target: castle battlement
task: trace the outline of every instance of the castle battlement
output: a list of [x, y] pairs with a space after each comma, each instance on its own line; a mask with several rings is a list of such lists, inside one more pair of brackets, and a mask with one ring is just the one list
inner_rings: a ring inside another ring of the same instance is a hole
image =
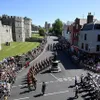
[[[25, 17], [14, 16], [2, 15], [1, 20], [1, 25], [3, 26], [0, 26], [4, 29], [8, 29], [9, 31], [11, 27], [12, 33], [13, 37], [12, 35], [14, 41], [21, 41], [19, 42], [24, 41], [25, 41], [25, 38], [27, 38], [31, 37], [31, 29], [32, 19]], [[10, 26], [11, 25], [13, 26]]]
[[24, 21], [23, 17], [15, 17], [15, 21], [20, 21], [20, 22]]

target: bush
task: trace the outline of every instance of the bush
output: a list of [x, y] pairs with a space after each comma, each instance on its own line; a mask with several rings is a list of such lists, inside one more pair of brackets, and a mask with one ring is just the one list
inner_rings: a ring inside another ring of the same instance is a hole
[[40, 30], [39, 28], [39, 35], [41, 36], [45, 36], [45, 31], [42, 27]]
[[26, 38], [25, 41], [30, 42], [42, 42], [43, 39], [41, 38], [29, 37], [31, 38]]

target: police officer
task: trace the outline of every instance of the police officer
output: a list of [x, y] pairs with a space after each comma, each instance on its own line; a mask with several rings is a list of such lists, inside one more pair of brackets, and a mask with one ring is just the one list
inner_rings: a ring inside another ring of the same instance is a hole
[[81, 85], [83, 82], [83, 77], [84, 77], [82, 73], [80, 80], [81, 78]]
[[75, 76], [75, 87], [77, 84], [77, 76]]
[[75, 98], [78, 98], [78, 91], [79, 93], [78, 89], [78, 85], [76, 85], [75, 90]]
[[46, 87], [46, 83], [44, 81], [42, 84], [42, 91], [41, 91], [43, 95], [44, 95]]

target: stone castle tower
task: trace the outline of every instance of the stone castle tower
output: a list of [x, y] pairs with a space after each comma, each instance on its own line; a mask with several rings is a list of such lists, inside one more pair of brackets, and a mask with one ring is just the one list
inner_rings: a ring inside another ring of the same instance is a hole
[[24, 17], [24, 24], [25, 34], [25, 38], [27, 38], [31, 37], [31, 30], [32, 20], [26, 17]]
[[1, 48], [1, 43], [10, 42], [12, 42], [13, 41], [12, 36], [12, 27], [7, 25], [2, 25], [2, 22], [0, 20], [0, 50]]
[[3, 25], [7, 25], [12, 26], [12, 35], [13, 41], [15, 41], [24, 42], [25, 40], [25, 38], [27, 38], [31, 37], [31, 28], [32, 20], [26, 17], [25, 18], [21, 17], [14, 16], [2, 15], [1, 20], [1, 21]]
[[22, 42], [20, 41], [24, 42], [25, 40], [25, 36], [24, 23], [24, 19], [21, 17], [15, 17], [15, 35], [16, 39], [15, 37], [16, 41]]

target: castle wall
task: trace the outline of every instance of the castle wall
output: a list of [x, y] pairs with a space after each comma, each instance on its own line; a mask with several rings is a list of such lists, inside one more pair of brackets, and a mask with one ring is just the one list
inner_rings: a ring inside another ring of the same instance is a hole
[[[15, 41], [24, 42], [25, 40], [25, 38], [27, 38], [31, 37], [31, 28], [32, 20], [28, 18], [25, 18], [14, 16], [2, 15], [4, 16], [0, 17], [0, 19], [2, 22], [4, 28], [1, 28], [2, 32], [3, 33], [1, 37], [4, 37], [5, 35], [7, 32], [10, 33], [10, 31], [6, 31], [7, 29], [6, 30], [7, 26], [6, 28], [7, 25], [12, 26], [12, 35], [13, 41]], [[0, 40], [4, 42], [6, 40], [3, 38], [4, 39]], [[9, 37], [7, 34], [6, 38], [8, 36]]]
[[15, 16], [11, 16], [3, 15], [1, 19], [3, 25], [7, 25], [12, 26], [12, 37], [14, 41], [16, 41], [15, 28]]
[[25, 38], [27, 38], [31, 37], [32, 34], [31, 31], [32, 20], [30, 19], [25, 19], [24, 17], [24, 26], [25, 34]]
[[13, 41], [12, 36], [12, 27], [7, 25], [2, 25], [1, 23], [0, 28], [0, 34], [1, 40], [0, 38], [1, 42], [1, 43], [10, 42], [12, 42]]
[[[1, 50], [1, 34], [0, 34], [0, 50]], [[1, 30], [1, 21], [0, 21], [0, 30]], [[1, 33], [1, 32], [0, 32]]]
[[16, 37], [16, 41], [20, 42], [24, 42], [25, 41], [25, 37], [24, 24], [24, 19], [21, 17], [16, 17], [15, 20], [15, 31]]

